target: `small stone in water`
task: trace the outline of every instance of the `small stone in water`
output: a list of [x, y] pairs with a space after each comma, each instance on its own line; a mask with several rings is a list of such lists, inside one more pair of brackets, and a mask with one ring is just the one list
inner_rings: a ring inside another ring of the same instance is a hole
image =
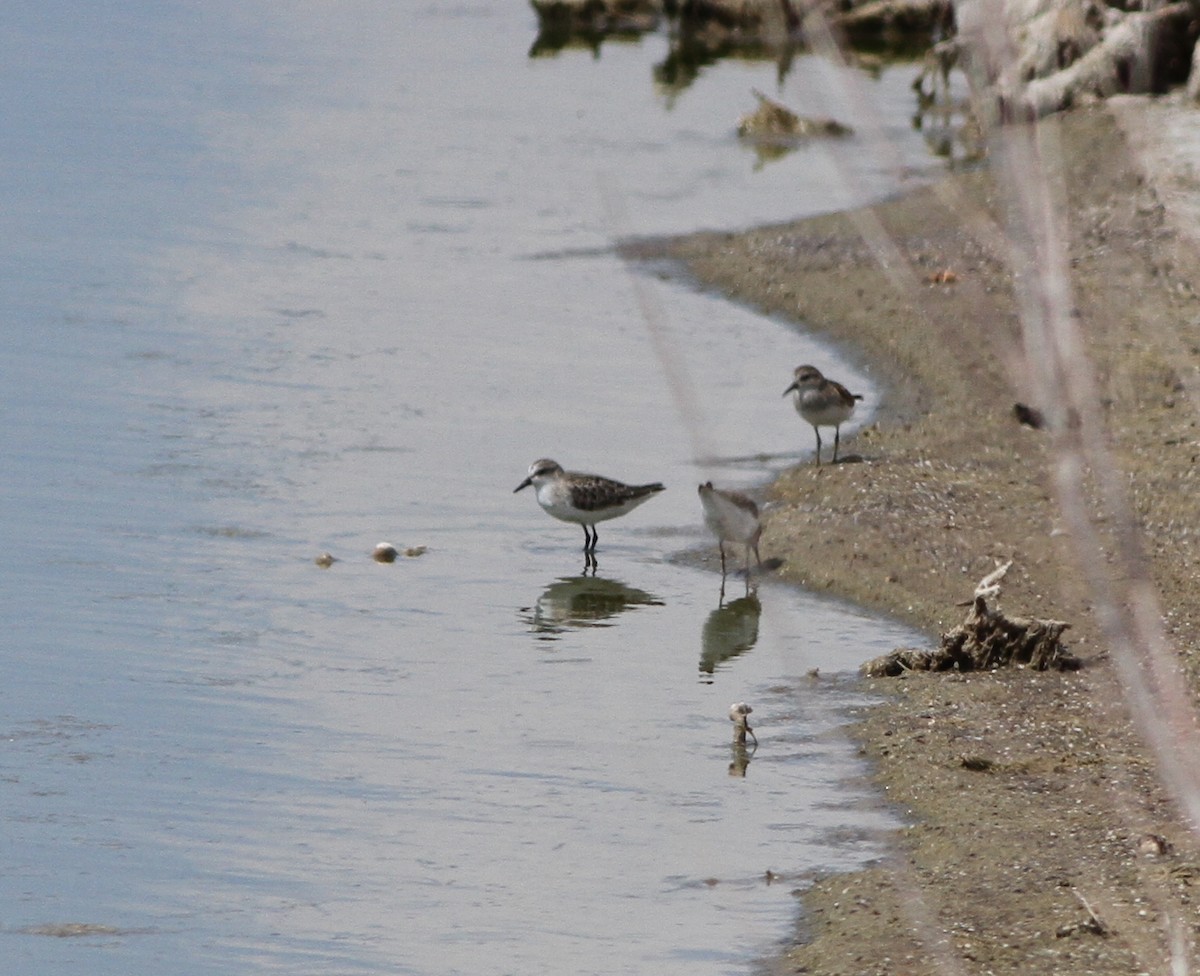
[[375, 547], [371, 555], [377, 562], [388, 563], [394, 562], [397, 556], [397, 551], [396, 547], [386, 542], [380, 542]]

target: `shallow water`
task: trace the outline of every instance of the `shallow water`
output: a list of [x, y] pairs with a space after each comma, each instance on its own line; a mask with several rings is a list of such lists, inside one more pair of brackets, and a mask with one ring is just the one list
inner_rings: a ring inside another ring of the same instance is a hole
[[[696, 482], [751, 486], [811, 453], [811, 434], [781, 395], [797, 362], [821, 362], [872, 401], [871, 375], [786, 327], [699, 291], [623, 265], [609, 250], [614, 235], [742, 226], [882, 197], [936, 166], [907, 124], [909, 70], [890, 69], [851, 98], [821, 60], [798, 57], [780, 96], [803, 111], [886, 125], [887, 148], [869, 138], [809, 147], [763, 166], [732, 134], [754, 87], [774, 92], [775, 65], [733, 61], [709, 67], [682, 93], [654, 88], [665, 37], [529, 60], [536, 24], [523, 4], [217, 3], [189, 10], [136, 2], [92, 14], [63, 3], [10, 5], [0, 16], [6, 99], [0, 173], [10, 231], [4, 238], [2, 352], [5, 686], [0, 911], [9, 973], [743, 972], [787, 934], [804, 874], [870, 859], [889, 818], [855, 781], [861, 771], [837, 729], [859, 697], [847, 675], [863, 659], [916, 638], [893, 623], [766, 582], [751, 599], [738, 579], [719, 600], [719, 576], [668, 560], [703, 541]], [[542, 455], [631, 481], [664, 480], [669, 489], [627, 518], [601, 525], [598, 573], [585, 577], [579, 527], [552, 522], [516, 484]], [[749, 700], [761, 746], [746, 758], [731, 751], [727, 708]], [[385, 566], [367, 555], [379, 539], [428, 550]], [[339, 559], [325, 571], [312, 562], [325, 549]]]

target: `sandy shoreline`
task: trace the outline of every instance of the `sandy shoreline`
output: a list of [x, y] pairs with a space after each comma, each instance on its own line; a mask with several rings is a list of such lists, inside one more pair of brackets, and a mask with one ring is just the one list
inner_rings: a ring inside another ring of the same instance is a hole
[[[872, 365], [884, 391], [875, 423], [842, 445], [859, 463], [794, 468], [770, 488], [774, 507], [762, 541], [763, 556], [783, 558], [785, 578], [891, 613], [933, 634], [959, 622], [974, 583], [1000, 560], [1015, 559], [1002, 602], [1010, 612], [1070, 621], [1067, 641], [1086, 666], [1075, 674], [912, 675], [873, 683], [888, 702], [865, 713], [855, 729], [882, 789], [911, 820], [886, 864], [820, 883], [807, 896], [797, 947], [771, 967], [781, 973], [1055, 972], [1128, 973], [1163, 969], [1174, 930], [1190, 933], [1198, 921], [1189, 886], [1200, 881], [1200, 857], [1155, 777], [1154, 764], [1133, 729], [1051, 488], [1049, 437], [1015, 422], [1012, 404], [1030, 401], [1013, 291], [1001, 235], [1003, 204], [987, 170], [960, 174], [877, 207], [732, 234], [704, 234], [627, 246], [631, 257], [675, 260], [702, 282], [774, 315], [800, 320]], [[1180, 234], [1109, 109], [1095, 108], [1050, 123], [1060, 144], [1075, 301], [1098, 376], [1108, 437], [1128, 481], [1154, 583], [1193, 693], [1200, 664], [1200, 564], [1192, 531], [1200, 532], [1199, 411], [1191, 395], [1200, 367], [1200, 263], [1191, 239]], [[948, 268], [953, 284], [928, 281]], [[1169, 853], [1147, 837], [1166, 838]]]

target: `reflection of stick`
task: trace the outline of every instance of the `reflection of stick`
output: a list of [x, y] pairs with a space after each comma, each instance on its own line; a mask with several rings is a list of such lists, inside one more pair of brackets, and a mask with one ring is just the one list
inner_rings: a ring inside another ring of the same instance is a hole
[[755, 746], [759, 745], [757, 739], [748, 722], [748, 715], [753, 711], [752, 707], [744, 702], [739, 702], [730, 706], [729, 716], [735, 727], [734, 734], [734, 745], [745, 745], [747, 734], [753, 741]]

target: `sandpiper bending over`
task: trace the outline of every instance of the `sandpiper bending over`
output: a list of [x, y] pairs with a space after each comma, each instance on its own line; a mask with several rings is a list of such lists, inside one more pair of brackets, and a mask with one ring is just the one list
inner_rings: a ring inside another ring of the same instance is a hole
[[582, 524], [585, 535], [584, 553], [594, 553], [598, 536], [596, 524], [628, 513], [665, 487], [660, 483], [631, 486], [602, 476], [566, 471], [554, 460], [540, 458], [530, 465], [528, 475], [513, 491], [518, 492], [532, 484], [535, 488], [537, 501], [548, 514], [560, 520]]
[[752, 499], [740, 492], [718, 489], [710, 481], [698, 486], [698, 493], [703, 507], [706, 525], [718, 538], [721, 556], [722, 576], [726, 575], [725, 541], [740, 543], [745, 546], [746, 576], [750, 577], [750, 554], [752, 550], [760, 570], [762, 565], [758, 544], [762, 531], [758, 507]]
[[851, 393], [841, 384], [825, 377], [815, 366], [801, 365], [795, 369], [793, 382], [782, 395], [794, 394], [794, 407], [803, 419], [813, 426], [817, 443], [817, 464], [820, 464], [821, 441], [819, 426], [835, 426], [835, 440], [833, 463], [837, 461], [840, 436], [840, 425], [848, 419], [861, 395]]

